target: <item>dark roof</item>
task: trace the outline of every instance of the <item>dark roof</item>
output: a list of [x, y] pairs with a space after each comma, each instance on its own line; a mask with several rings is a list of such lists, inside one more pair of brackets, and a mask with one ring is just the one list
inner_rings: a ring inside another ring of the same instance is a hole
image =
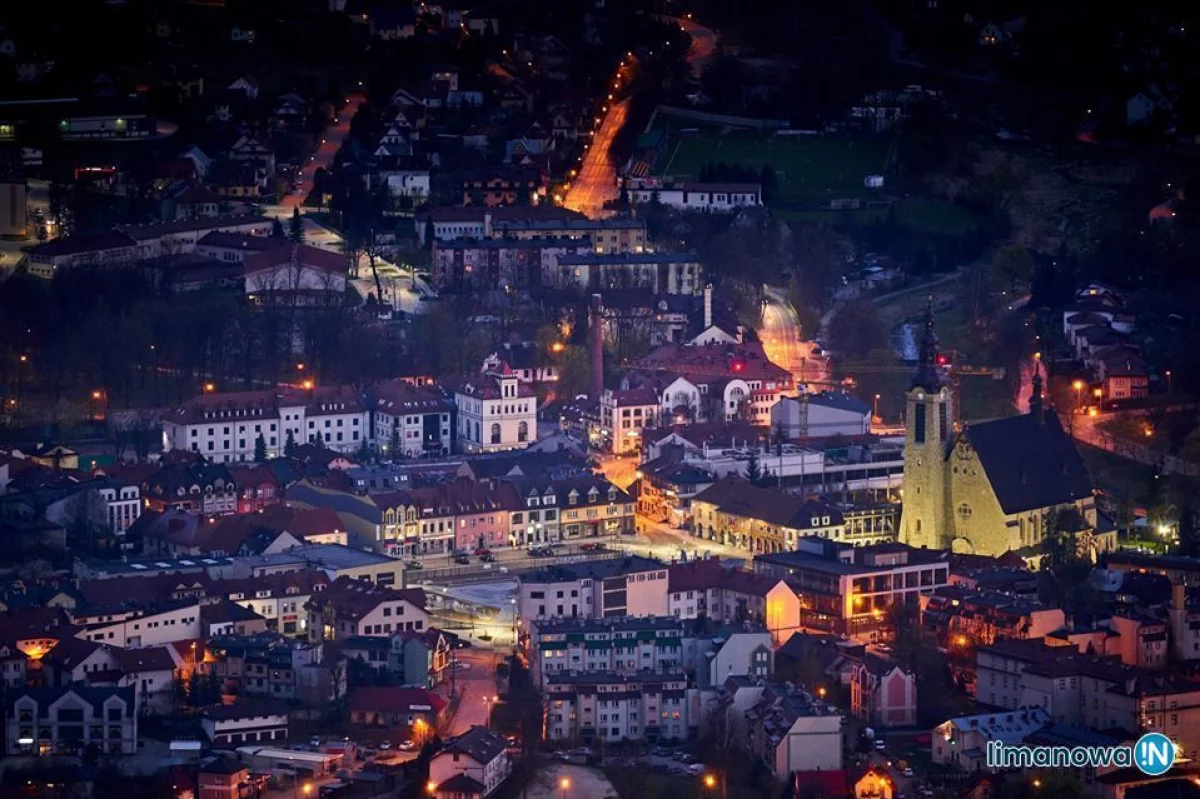
[[220, 704], [207, 707], [203, 712], [204, 717], [214, 720], [232, 720], [273, 715], [288, 715], [289, 709], [286, 703], [280, 700], [262, 700], [258, 701], [241, 701], [230, 704]]
[[871, 407], [856, 397], [840, 392], [831, 392], [827, 391], [808, 395], [808, 402], [812, 404], [865, 415], [871, 413]]
[[971, 425], [962, 433], [977, 453], [1003, 511], [1010, 514], [1069, 503], [1092, 495], [1092, 483], [1074, 442], [1065, 433], [1056, 413], [1044, 413], [1039, 421], [1039, 414], [1028, 414]]
[[135, 705], [135, 693], [133, 687], [93, 687], [80, 684], [73, 684], [68, 686], [58, 687], [21, 688], [7, 694], [6, 700], [8, 707], [12, 707], [15, 702], [24, 697], [31, 697], [38, 703], [38, 716], [47, 717], [51, 705], [66, 694], [72, 694], [91, 705], [96, 714], [100, 714], [105, 701], [115, 696], [123, 700], [131, 710]]
[[459, 773], [446, 780], [437, 786], [437, 793], [442, 794], [449, 794], [470, 796], [483, 794], [487, 787], [464, 773]]
[[[738, 477], [726, 477], [710, 486], [694, 497], [693, 502], [706, 502], [717, 506], [724, 512], [758, 520], [797, 530], [811, 529], [816, 526], [837, 526], [843, 523], [842, 513], [836, 508], [770, 488], [760, 488]], [[829, 524], [813, 525], [812, 520], [829, 517]]]
[[441, 754], [446, 752], [465, 754], [484, 766], [506, 751], [507, 745], [505, 738], [485, 727], [479, 726], [474, 726], [467, 732], [446, 742]]
[[356, 688], [350, 695], [349, 706], [352, 711], [381, 711], [391, 713], [404, 713], [415, 707], [430, 707], [432, 712], [440, 713], [446, 703], [442, 698], [424, 688], [408, 687], [368, 687]]
[[223, 600], [218, 603], [202, 605], [200, 614], [202, 621], [209, 624], [229, 622], [248, 621], [264, 617], [250, 609], [229, 600]]
[[77, 235], [64, 238], [54, 239], [37, 245], [29, 249], [28, 253], [32, 256], [53, 257], [95, 251], [119, 249], [133, 246], [135, 242], [132, 238], [120, 232], [111, 231], [102, 233]]
[[270, 220], [264, 216], [249, 214], [231, 214], [222, 216], [191, 218], [158, 223], [119, 225], [114, 229], [135, 240], [152, 240], [169, 234], [204, 230], [217, 230], [227, 226], [238, 226], [250, 224], [270, 224]]

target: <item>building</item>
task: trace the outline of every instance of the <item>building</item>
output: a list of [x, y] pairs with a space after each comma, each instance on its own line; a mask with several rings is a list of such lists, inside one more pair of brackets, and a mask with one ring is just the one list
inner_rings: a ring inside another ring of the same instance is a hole
[[[668, 614], [676, 618], [689, 619], [702, 618], [726, 623], [763, 622], [774, 632], [773, 624], [794, 616], [799, 610], [798, 600], [793, 591], [779, 578], [725, 566], [718, 559], [702, 559], [670, 564], [668, 571]], [[791, 635], [790, 629], [783, 637]]]
[[[924, 629], [937, 637], [944, 645], [961, 649], [990, 644], [1001, 638], [1042, 638], [1065, 627], [1066, 619], [1062, 608], [1044, 606], [1035, 600], [1017, 597], [998, 591], [972, 590], [955, 586], [937, 588], [932, 594], [921, 596], [921, 618]], [[1165, 624], [1161, 641], [1166, 640]]]
[[[551, 204], [542, 204], [535, 206], [495, 206], [471, 205], [455, 207], [437, 207], [416, 216], [416, 231], [419, 245], [426, 248], [434, 241], [444, 242], [460, 238], [479, 239], [499, 237], [498, 226], [506, 222], [526, 223], [530, 225], [540, 223], [559, 224], [571, 221], [582, 223], [589, 222], [582, 214]], [[578, 238], [567, 229], [566, 235], [548, 235], [547, 238]], [[512, 238], [527, 238], [536, 236], [517, 236]]]
[[588, 291], [639, 288], [647, 290], [656, 295], [695, 295], [701, 292], [703, 285], [703, 269], [696, 254], [689, 252], [621, 252], [595, 253], [589, 249], [574, 254], [564, 253], [557, 260], [557, 270], [546, 282], [550, 285], [565, 287], [575, 286]]
[[761, 488], [737, 477], [726, 477], [692, 498], [694, 535], [700, 538], [744, 549], [754, 553], [794, 551], [800, 539], [810, 536], [837, 541], [843, 538], [844, 520], [838, 508], [773, 489]]
[[417, 557], [428, 554], [449, 554], [456, 551], [474, 551], [478, 549], [502, 548], [510, 542], [510, 512], [523, 506], [512, 487], [473, 482], [465, 478], [458, 478], [451, 482], [375, 495], [375, 501], [383, 511], [385, 523], [384, 548], [391, 554]]
[[917, 702], [917, 687], [916, 676], [894, 663], [869, 652], [864, 652], [852, 667], [850, 701], [852, 714], [875, 728], [908, 727], [916, 724]]
[[1051, 525], [1068, 513], [1076, 518], [1075, 540], [1081, 551], [1092, 557], [1116, 549], [1116, 530], [1097, 510], [1090, 478], [1072, 440], [1063, 429], [1056, 414], [1043, 407], [1040, 373], [1035, 373], [1029, 414], [967, 425], [960, 433], [954, 430], [951, 392], [943, 383], [937, 364], [937, 343], [931, 307], [927, 313], [918, 370], [908, 394], [904, 478], [905, 497], [899, 540], [916, 547], [997, 556], [1012, 550], [1036, 556]]
[[195, 599], [181, 599], [143, 606], [132, 605], [118, 609], [110, 608], [88, 608], [88, 616], [78, 611], [74, 617], [75, 623], [80, 626], [78, 637], [116, 647], [131, 649], [160, 646], [179, 641], [199, 639], [201, 635], [200, 603]]
[[497, 372], [486, 372], [462, 382], [455, 390], [455, 403], [458, 410], [457, 433], [461, 451], [470, 453], [489, 452], [525, 448], [537, 438], [537, 399], [532, 389], [521, 382], [514, 372], [506, 366]]
[[405, 380], [391, 380], [376, 386], [369, 391], [372, 412], [371, 425], [371, 440], [376, 451], [392, 459], [442, 456], [450, 454], [453, 447], [452, 420], [455, 410], [453, 403], [436, 389], [415, 386]]
[[163, 416], [163, 451], [182, 450], [195, 452], [216, 463], [253, 461], [260, 437], [268, 459], [282, 455], [288, 444], [318, 443], [335, 452], [358, 452], [367, 439], [369, 427], [368, 409], [351, 387], [329, 386], [309, 389], [259, 390], [242, 392], [206, 393], [191, 399]]
[[989, 742], [996, 741], [1008, 745], [1019, 745], [1050, 722], [1050, 715], [1039, 706], [1024, 709], [956, 718], [945, 722], [934, 729], [931, 736], [932, 759], [935, 764], [953, 766], [970, 773], [984, 768], [986, 761], [986, 750]]
[[445, 635], [438, 630], [431, 628], [421, 632], [399, 631], [393, 634], [390, 640], [390, 652], [388, 667], [405, 684], [433, 688], [445, 681], [451, 661], [451, 646]]
[[586, 239], [509, 239], [505, 238], [477, 239], [458, 238], [445, 242], [435, 242], [433, 257], [433, 280], [439, 288], [456, 292], [473, 291], [520, 290], [559, 285], [560, 265], [563, 259], [593, 252], [591, 242]]
[[249, 769], [229, 757], [217, 756], [207, 760], [200, 765], [197, 776], [198, 799], [241, 799], [252, 790]]
[[760, 759], [779, 781], [786, 781], [794, 772], [839, 770], [842, 766], [843, 757], [842, 717], [834, 707], [791, 685], [770, 684], [764, 687], [758, 700], [745, 714], [750, 754]]
[[638, 469], [638, 478], [631, 490], [636, 489], [638, 514], [658, 521], [665, 522], [676, 528], [690, 528], [693, 517], [692, 503], [695, 497], [712, 485], [717, 480], [710, 473], [698, 467], [671, 457], [666, 456], [641, 463]]
[[307, 603], [309, 640], [313, 642], [341, 640], [350, 636], [390, 636], [395, 630], [422, 631], [430, 627], [424, 590], [418, 589], [392, 589], [347, 577], [339, 577], [326, 589], [316, 593]]
[[114, 478], [97, 481], [97, 493], [104, 503], [108, 529], [122, 537], [132, 524], [140, 517], [143, 506], [139, 486], [133, 482], [127, 482]]
[[283, 701], [241, 701], [230, 704], [222, 704], [205, 708], [201, 715], [201, 726], [208, 741], [215, 746], [225, 748], [236, 745], [275, 741], [285, 741], [288, 736], [289, 714], [288, 707]]
[[484, 168], [465, 171], [463, 175], [463, 205], [474, 205], [490, 207], [503, 206], [526, 205], [534, 206], [538, 204], [540, 194], [544, 193], [545, 188], [543, 179], [536, 168], [510, 168], [504, 169]]
[[518, 617], [527, 623], [537, 619], [560, 618], [607, 618], [629, 616], [667, 616], [667, 567], [662, 562], [638, 556], [627, 556], [583, 563], [558, 565], [523, 573], [518, 578], [516, 610]]
[[496, 219], [491, 223], [490, 237], [521, 240], [587, 240], [596, 253], [640, 253], [648, 249], [645, 219], [615, 218], [605, 219], [578, 219], [530, 218]]
[[[0, 154], [0, 238], [25, 239], [28, 235], [27, 212], [27, 186], [21, 154], [17, 148], [7, 147]], [[8, 137], [0, 133], [0, 140]]]
[[627, 740], [645, 740], [653, 743], [689, 740], [697, 732], [700, 722], [699, 714], [689, 696], [687, 675], [682, 672], [647, 672], [631, 674], [592, 673], [586, 674], [557, 673], [547, 678], [544, 693], [544, 734], [547, 741], [579, 741], [589, 746], [600, 741], [611, 743]]
[[6, 693], [5, 705], [6, 754], [12, 756], [82, 755], [94, 742], [105, 755], [132, 755], [138, 752], [136, 701], [133, 688], [89, 687], [83, 683], [63, 687], [21, 688]]
[[656, 200], [668, 206], [682, 210], [729, 212], [743, 207], [761, 205], [762, 187], [757, 183], [709, 183], [683, 182], [664, 185], [660, 179], [633, 179], [627, 193], [632, 204], [647, 203]]
[[779, 619], [772, 627], [781, 631], [790, 628], [812, 632], [845, 635], [862, 640], [874, 640], [889, 635], [889, 615], [893, 606], [901, 604], [916, 605], [919, 597], [947, 584], [949, 568], [945, 553], [916, 549], [899, 544], [855, 547], [818, 538], [801, 539], [798, 550], [758, 555], [754, 559], [755, 571], [785, 580], [801, 598], [799, 619]]
[[463, 734], [447, 740], [429, 763], [429, 780], [434, 786], [430, 794], [438, 799], [482, 799], [493, 794], [508, 777], [512, 768], [507, 752], [507, 743], [504, 737], [486, 727], [475, 726]]
[[249, 233], [243, 233], [220, 230], [208, 232], [196, 242], [195, 253], [220, 262], [230, 264], [243, 264], [249, 256], [278, 249], [285, 243], [275, 237]]
[[152, 259], [175, 254], [196, 252], [199, 242], [212, 231], [223, 231], [229, 233], [269, 237], [274, 221], [262, 215], [231, 214], [221, 216], [179, 219], [171, 221], [143, 224], [117, 225], [115, 231], [127, 236], [136, 242], [136, 259]]
[[781, 397], [779, 401], [770, 411], [770, 424], [773, 431], [781, 431], [785, 439], [834, 436], [861, 436], [871, 433], [871, 407], [854, 397], [843, 393], [821, 392], [813, 394], [803, 393], [793, 397]]
[[398, 729], [421, 743], [434, 733], [447, 706], [445, 700], [436, 694], [422, 687], [363, 687], [354, 690], [349, 697], [350, 723], [371, 727], [384, 727], [394, 730]]
[[304, 244], [284, 243], [274, 249], [249, 255], [243, 262], [245, 272], [244, 282], [247, 299], [259, 305], [322, 306], [340, 306], [344, 301], [350, 264], [348, 256]]
[[532, 619], [528, 625], [528, 651], [531, 681], [541, 690], [549, 677], [567, 672], [579, 673], [608, 672], [614, 674], [631, 674], [644, 671], [663, 672], [683, 670], [692, 665], [692, 660], [684, 650], [685, 623], [675, 617], [626, 617], [599, 619], [577, 618]]
[[641, 434], [643, 429], [657, 427], [660, 408], [659, 398], [651, 388], [619, 390], [606, 389], [600, 396], [601, 429], [601, 447], [618, 456], [637, 454], [641, 448]]
[[90, 266], [101, 267], [132, 264], [138, 260], [138, 250], [136, 241], [122, 233], [114, 231], [102, 233], [74, 235], [67, 238], [54, 239], [36, 245], [27, 251], [26, 256], [28, 271], [33, 276], [45, 279], [53, 279], [57, 270], [63, 268]]

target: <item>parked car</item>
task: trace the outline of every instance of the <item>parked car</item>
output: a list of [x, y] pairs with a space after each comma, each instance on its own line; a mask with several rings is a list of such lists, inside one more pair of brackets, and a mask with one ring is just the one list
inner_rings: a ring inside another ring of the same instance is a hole
[[467, 554], [464, 553], [455, 555], [453, 559], [456, 564], [464, 565], [468, 565], [470, 562], [470, 558]]
[[485, 552], [479, 555], [480, 560], [485, 563], [492, 563], [496, 561], [495, 555], [490, 552]]
[[410, 740], [406, 740], [399, 743], [398, 749], [402, 751], [412, 751], [416, 749], [416, 745], [414, 741]]
[[911, 778], [915, 775], [911, 768], [905, 768], [902, 772], [903, 776], [907, 778]]
[[406, 563], [404, 568], [407, 570], [421, 570], [425, 567], [422, 562], [414, 560]]
[[480, 547], [474, 550], [474, 554], [478, 556], [482, 556], [486, 555], [491, 554], [491, 550], [486, 547]]
[[392, 745], [390, 741], [385, 740], [380, 743], [378, 747], [379, 751], [387, 751], [391, 749]]
[[605, 549], [604, 543], [596, 542], [598, 543], [585, 543], [579, 546], [581, 551], [601, 551]]

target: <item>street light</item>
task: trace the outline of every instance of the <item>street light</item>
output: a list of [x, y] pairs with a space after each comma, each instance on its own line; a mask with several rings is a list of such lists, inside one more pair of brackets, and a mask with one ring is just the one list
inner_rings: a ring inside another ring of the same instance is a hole
[[432, 796], [436, 793], [437, 783], [430, 779], [426, 784], [425, 788], [427, 793]]
[[880, 399], [881, 395], [877, 393], [874, 396], [873, 417], [878, 417], [878, 403]]
[[216, 388], [215, 384], [211, 382], [206, 382], [203, 387], [203, 392], [206, 394], [215, 392]]
[[710, 790], [715, 788], [717, 784], [717, 779], [714, 775], [710, 773], [711, 774], [705, 774], [703, 778], [703, 783], [705, 788]]
[[567, 799], [566, 798], [567, 793], [571, 787], [571, 781], [569, 777], [564, 776], [560, 779], [559, 783], [559, 787], [562, 793], [563, 799]]
[[1169, 369], [1165, 371], [1165, 376], [1167, 380], [1168, 389], [1168, 393], [1172, 393], [1172, 373]]

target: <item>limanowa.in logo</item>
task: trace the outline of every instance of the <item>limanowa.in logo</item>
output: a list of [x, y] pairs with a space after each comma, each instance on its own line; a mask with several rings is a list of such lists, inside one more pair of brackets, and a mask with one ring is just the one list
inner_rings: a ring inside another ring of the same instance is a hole
[[1041, 746], [1009, 745], [999, 741], [989, 741], [986, 750], [986, 764], [988, 768], [1005, 769], [1020, 769], [1054, 767], [1075, 768], [1121, 768], [1136, 767], [1148, 776], [1158, 776], [1166, 773], [1173, 766], [1176, 756], [1176, 746], [1168, 737], [1160, 733], [1146, 733], [1133, 746]]

